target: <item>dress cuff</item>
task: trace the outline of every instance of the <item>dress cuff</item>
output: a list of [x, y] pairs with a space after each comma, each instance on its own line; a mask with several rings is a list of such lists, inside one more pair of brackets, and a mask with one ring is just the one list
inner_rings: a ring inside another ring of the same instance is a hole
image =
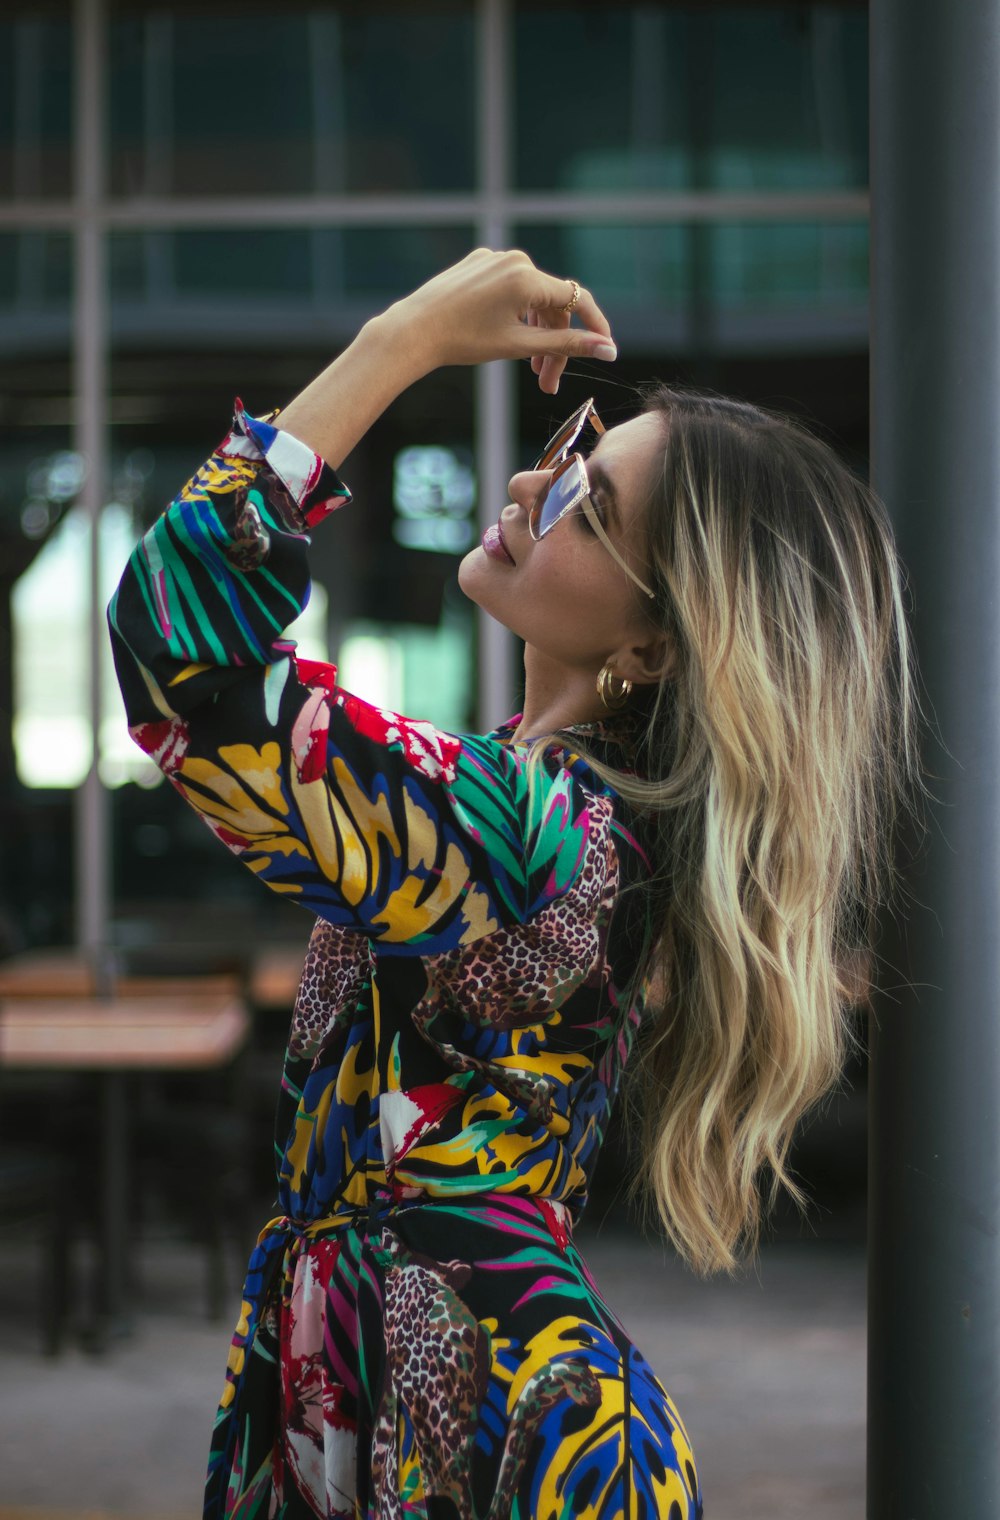
[[321, 457], [293, 435], [272, 425], [279, 412], [273, 411], [258, 419], [247, 413], [238, 397], [235, 401], [232, 429], [219, 450], [222, 454], [265, 463], [286, 489], [302, 519], [303, 527], [310, 528], [351, 499], [351, 492], [338, 475]]

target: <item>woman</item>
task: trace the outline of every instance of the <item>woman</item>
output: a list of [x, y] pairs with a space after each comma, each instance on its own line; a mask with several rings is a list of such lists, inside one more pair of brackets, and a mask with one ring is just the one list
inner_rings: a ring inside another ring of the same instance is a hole
[[643, 1025], [642, 1184], [679, 1249], [699, 1271], [730, 1267], [757, 1230], [759, 1172], [795, 1192], [784, 1163], [794, 1122], [837, 1078], [845, 1045], [846, 959], [883, 887], [893, 809], [915, 771], [910, 663], [893, 539], [879, 505], [826, 447], [788, 423], [735, 403], [656, 390], [639, 417], [605, 432], [589, 404], [510, 485], [510, 503], [459, 568], [464, 593], [526, 641], [524, 713], [486, 736], [452, 735], [377, 709], [338, 687], [334, 667], [298, 659], [281, 633], [308, 596], [307, 532], [350, 497], [334, 470], [396, 395], [438, 365], [529, 357], [543, 391], [554, 394], [568, 356], [615, 357], [608, 323], [588, 291], [536, 269], [524, 254], [479, 250], [379, 316], [272, 424], [237, 410], [232, 432], [136, 548], [108, 614], [132, 735], [215, 832], [264, 882], [317, 915], [291, 1028], [277, 1120], [279, 1210], [253, 1252], [214, 1437], [205, 1516], [649, 1517], [694, 1520], [702, 1506], [690, 1445], [675, 1406], [598, 1292], [571, 1238], [636, 1032]]

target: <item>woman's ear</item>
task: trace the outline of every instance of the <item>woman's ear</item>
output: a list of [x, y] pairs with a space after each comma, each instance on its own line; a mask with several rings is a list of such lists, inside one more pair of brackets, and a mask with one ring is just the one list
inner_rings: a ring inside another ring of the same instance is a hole
[[633, 685], [653, 685], [665, 678], [673, 678], [676, 662], [676, 646], [666, 633], [658, 632], [642, 643], [630, 643], [621, 648], [611, 662], [616, 673], [632, 681]]

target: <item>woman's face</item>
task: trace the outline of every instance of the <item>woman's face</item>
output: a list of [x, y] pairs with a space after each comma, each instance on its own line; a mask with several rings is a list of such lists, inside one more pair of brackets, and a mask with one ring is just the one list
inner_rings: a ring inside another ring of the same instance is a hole
[[[651, 631], [643, 605], [648, 601], [596, 535], [578, 506], [536, 542], [529, 536], [528, 509], [546, 483], [548, 472], [522, 471], [509, 482], [510, 502], [500, 513], [499, 526], [506, 555], [492, 534], [492, 551], [481, 545], [469, 552], [459, 567], [459, 584], [466, 595], [540, 653], [570, 669], [597, 672], [611, 658], [618, 673], [629, 675], [623, 648], [650, 639]], [[643, 517], [654, 469], [664, 444], [664, 421], [656, 414], [643, 414], [604, 433], [586, 462], [592, 485], [591, 499], [613, 544], [634, 572], [648, 584], [651, 578], [644, 547]]]

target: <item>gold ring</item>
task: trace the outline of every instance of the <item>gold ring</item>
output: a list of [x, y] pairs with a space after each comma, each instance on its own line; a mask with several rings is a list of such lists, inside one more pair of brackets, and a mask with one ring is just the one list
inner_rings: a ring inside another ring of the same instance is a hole
[[571, 314], [577, 305], [579, 301], [581, 293], [581, 287], [574, 279], [570, 279], [570, 282], [573, 287], [573, 292], [569, 301], [562, 309], [566, 314]]

